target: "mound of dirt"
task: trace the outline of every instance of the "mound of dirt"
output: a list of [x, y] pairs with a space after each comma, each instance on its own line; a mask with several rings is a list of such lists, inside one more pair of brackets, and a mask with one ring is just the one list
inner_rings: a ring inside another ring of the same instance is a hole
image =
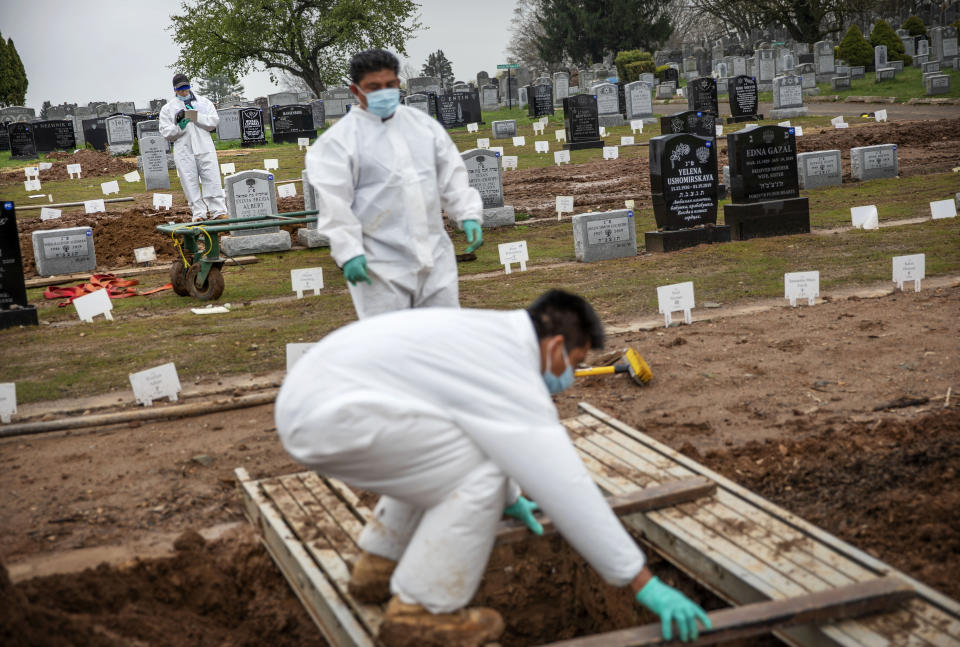
[[[70, 177], [67, 171], [67, 164], [81, 164], [81, 177], [97, 177], [122, 175], [137, 169], [136, 158], [125, 158], [115, 157], [105, 152], [86, 149], [82, 149], [74, 153], [59, 151], [49, 153], [48, 157], [54, 161], [50, 169], [40, 171], [39, 176], [41, 183], [49, 181], [66, 180]], [[10, 185], [22, 182], [25, 178], [22, 168], [5, 170], [0, 176], [0, 185]]]
[[712, 451], [703, 456], [690, 444], [681, 448], [685, 453], [819, 526], [956, 599], [960, 593], [960, 514], [960, 409], [952, 408], [907, 421], [884, 419], [873, 424], [863, 423], [829, 426], [801, 439], [754, 442], [726, 451]]

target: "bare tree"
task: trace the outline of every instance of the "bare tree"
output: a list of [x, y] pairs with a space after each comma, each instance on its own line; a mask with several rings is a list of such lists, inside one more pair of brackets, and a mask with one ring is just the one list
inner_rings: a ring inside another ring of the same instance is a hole
[[555, 71], [559, 68], [560, 61], [551, 64], [541, 59], [537, 45], [538, 39], [543, 37], [544, 33], [538, 13], [538, 0], [518, 0], [517, 5], [514, 9], [510, 29], [510, 43], [505, 52], [509, 62], [516, 63], [533, 70], [544, 69]]

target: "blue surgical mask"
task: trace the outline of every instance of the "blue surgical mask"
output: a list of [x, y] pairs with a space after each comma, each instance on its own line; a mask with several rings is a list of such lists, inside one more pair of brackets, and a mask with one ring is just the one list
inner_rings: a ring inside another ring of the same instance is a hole
[[363, 93], [367, 101], [367, 110], [373, 114], [383, 119], [391, 117], [398, 107], [400, 100], [400, 91], [396, 88], [385, 88], [367, 93]]
[[550, 354], [547, 355], [547, 366], [542, 375], [548, 391], [552, 394], [557, 394], [571, 387], [574, 382], [574, 371], [572, 365], [570, 365], [567, 353], [564, 347], [561, 347], [565, 368], [564, 372], [559, 376], [554, 375], [551, 371], [551, 363]]

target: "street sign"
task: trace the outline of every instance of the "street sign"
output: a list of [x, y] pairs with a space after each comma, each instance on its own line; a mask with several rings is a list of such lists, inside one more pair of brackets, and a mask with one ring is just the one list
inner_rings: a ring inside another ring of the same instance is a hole
[[499, 64], [497, 65], [497, 69], [518, 69], [520, 64], [516, 63], [510, 63], [508, 64]]

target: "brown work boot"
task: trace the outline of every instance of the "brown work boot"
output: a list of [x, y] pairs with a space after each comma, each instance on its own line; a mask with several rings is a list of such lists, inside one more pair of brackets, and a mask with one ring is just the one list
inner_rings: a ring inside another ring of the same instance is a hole
[[478, 647], [498, 639], [505, 629], [503, 619], [496, 610], [484, 607], [466, 608], [451, 613], [433, 614], [420, 605], [403, 603], [395, 595], [388, 605], [379, 632], [379, 638], [386, 647]]
[[349, 593], [359, 601], [368, 604], [378, 604], [386, 602], [390, 599], [390, 579], [398, 562], [367, 552], [362, 551], [353, 568], [348, 586]]
[[212, 220], [224, 220], [229, 219], [230, 215], [226, 213], [222, 213], [212, 217]]

